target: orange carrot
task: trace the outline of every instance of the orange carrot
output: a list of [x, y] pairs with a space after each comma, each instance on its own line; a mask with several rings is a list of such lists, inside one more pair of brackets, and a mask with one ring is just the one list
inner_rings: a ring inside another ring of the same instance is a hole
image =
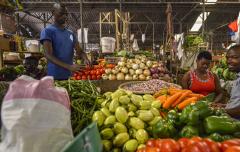
[[189, 94], [189, 97], [197, 97], [198, 100], [204, 97], [204, 95], [200, 94], [193, 93]]
[[183, 109], [188, 105], [192, 103], [195, 103], [197, 101], [197, 97], [193, 97], [189, 98], [185, 100], [178, 105], [178, 107], [181, 111]]
[[163, 108], [168, 109], [171, 105], [173, 103], [181, 96], [182, 92], [179, 92], [171, 96], [164, 102], [163, 107]]
[[188, 90], [186, 91], [184, 91], [180, 97], [172, 104], [172, 107], [174, 107], [184, 100], [185, 100], [185, 99], [188, 95], [192, 93], [192, 91]]
[[167, 99], [169, 97], [167, 95], [164, 95], [160, 96], [156, 99], [159, 100], [162, 105]]

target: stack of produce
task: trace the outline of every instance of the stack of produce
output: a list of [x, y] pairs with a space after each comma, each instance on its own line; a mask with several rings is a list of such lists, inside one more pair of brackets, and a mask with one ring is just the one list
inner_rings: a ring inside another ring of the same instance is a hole
[[223, 81], [228, 81], [235, 80], [236, 78], [236, 73], [234, 73], [230, 71], [229, 70], [227, 66], [226, 57], [223, 57], [219, 62], [219, 64], [215, 65], [212, 69], [213, 73], [215, 73], [219, 78], [225, 80]]
[[141, 148], [136, 152], [239, 152], [240, 150], [240, 139], [235, 139], [227, 140], [223, 142], [215, 142], [208, 138], [194, 137], [192, 138], [183, 138], [176, 140], [168, 138], [169, 139], [164, 139], [148, 140], [146, 144], [146, 147], [142, 148]]
[[[235, 137], [239, 137], [240, 125], [240, 121], [233, 119], [229, 116], [221, 109], [217, 109], [217, 110], [210, 108], [208, 101], [198, 101], [197, 103], [189, 105], [180, 112], [176, 110], [170, 110], [167, 114], [165, 118], [157, 122], [153, 127], [153, 136], [156, 138], [171, 138], [188, 137], [199, 136], [204, 137], [208, 137], [216, 141], [221, 141]], [[203, 100], [207, 100], [206, 98]]]
[[74, 73], [73, 75], [73, 79], [76, 80], [99, 80], [103, 77], [102, 76], [105, 72], [105, 68], [107, 68], [111, 69], [115, 67], [115, 65], [111, 64], [101, 65], [100, 63], [99, 65], [95, 65], [92, 67], [87, 66], [85, 67], [80, 71]]
[[124, 83], [121, 87], [122, 89], [134, 92], [135, 93], [146, 93], [153, 94], [159, 90], [161, 90], [167, 88], [181, 88], [181, 87], [175, 84], [166, 82], [166, 81], [161, 80], [157, 79], [151, 79], [153, 80], [149, 80], [144, 82], [132, 83], [127, 83], [125, 86]]
[[24, 69], [23, 65], [19, 65], [15, 67], [5, 67], [0, 70], [0, 81], [11, 81], [15, 80], [18, 76], [23, 74], [25, 69]]
[[92, 120], [97, 122], [101, 137], [102, 137], [102, 142], [104, 147], [104, 151], [120, 150], [129, 151], [135, 151], [139, 145], [144, 144], [148, 139], [150, 135], [151, 126], [152, 126], [161, 119], [159, 111], [160, 106], [161, 106], [159, 101], [155, 101], [154, 97], [150, 95], [145, 95], [141, 96], [120, 89], [114, 92], [108, 92], [104, 94], [104, 98], [102, 100], [101, 109], [95, 112], [92, 118]]
[[71, 119], [72, 127], [74, 135], [76, 135], [80, 133], [82, 129], [89, 125], [91, 122], [91, 120], [94, 110], [96, 110], [98, 106], [97, 97], [99, 96], [99, 92], [98, 92], [96, 87], [89, 81], [88, 81], [87, 81], [65, 80], [67, 81], [56, 81], [56, 86], [65, 88], [68, 92], [70, 98], [71, 104]]
[[180, 110], [182, 110], [187, 106], [193, 103], [195, 103], [199, 100], [204, 97], [203, 95], [194, 93], [190, 90], [183, 90], [174, 88], [170, 88], [168, 89], [164, 89], [157, 92], [154, 95], [155, 98], [160, 101], [163, 106], [162, 106], [164, 109], [177, 108]]
[[148, 80], [153, 78], [156, 79], [163, 77], [167, 79], [171, 78], [170, 77], [167, 70], [166, 69], [162, 63], [159, 63], [155, 61], [151, 61], [146, 58], [146, 56], [141, 56], [137, 55], [136, 54], [135, 59], [130, 59], [122, 58], [122, 59], [115, 68], [111, 69], [105, 69], [106, 75], [103, 76], [104, 79], [113, 80]]

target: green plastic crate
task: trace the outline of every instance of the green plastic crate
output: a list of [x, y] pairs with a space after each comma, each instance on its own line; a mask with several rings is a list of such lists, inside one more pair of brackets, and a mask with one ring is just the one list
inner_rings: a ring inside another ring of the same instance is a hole
[[101, 138], [99, 133], [98, 128], [96, 123], [92, 123], [81, 132], [72, 142], [65, 146], [65, 148], [61, 151], [64, 152], [102, 152], [102, 147]]

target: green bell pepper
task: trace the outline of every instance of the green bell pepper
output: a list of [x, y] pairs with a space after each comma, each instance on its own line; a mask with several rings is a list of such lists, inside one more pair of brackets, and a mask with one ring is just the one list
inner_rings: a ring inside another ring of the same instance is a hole
[[217, 133], [215, 132], [222, 134], [220, 133], [225, 134], [230, 134], [234, 133], [238, 131], [238, 127], [236, 123], [237, 122], [232, 119], [228, 117], [224, 116], [209, 116], [211, 117], [207, 117], [204, 121], [204, 125], [206, 132], [210, 134], [213, 133]]
[[159, 121], [153, 126], [152, 130], [154, 138], [166, 138], [173, 137], [175, 135], [176, 131], [176, 130], [173, 124], [165, 120], [161, 120]]
[[179, 115], [180, 117], [179, 112], [178, 114], [176, 110], [170, 110], [168, 113], [166, 118], [168, 122], [173, 124], [174, 125], [178, 125], [179, 123]]
[[207, 137], [213, 140], [218, 142], [222, 142], [223, 141], [223, 137], [218, 133], [214, 133], [209, 136]]
[[180, 135], [181, 137], [185, 137], [190, 138], [194, 136], [199, 136], [199, 131], [196, 127], [192, 126], [186, 126], [181, 130]]
[[201, 101], [197, 102], [194, 106], [193, 104], [193, 109], [197, 109], [199, 114], [199, 119], [204, 119], [209, 116], [212, 115], [213, 111], [210, 109], [207, 101]]

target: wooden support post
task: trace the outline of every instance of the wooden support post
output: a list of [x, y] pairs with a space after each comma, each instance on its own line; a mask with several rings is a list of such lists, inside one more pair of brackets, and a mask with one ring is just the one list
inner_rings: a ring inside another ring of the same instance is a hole
[[116, 34], [116, 49], [118, 52], [120, 48], [119, 35], [119, 31], [118, 18], [118, 12], [116, 8], [115, 11], [115, 26], [116, 30], [115, 28]]

